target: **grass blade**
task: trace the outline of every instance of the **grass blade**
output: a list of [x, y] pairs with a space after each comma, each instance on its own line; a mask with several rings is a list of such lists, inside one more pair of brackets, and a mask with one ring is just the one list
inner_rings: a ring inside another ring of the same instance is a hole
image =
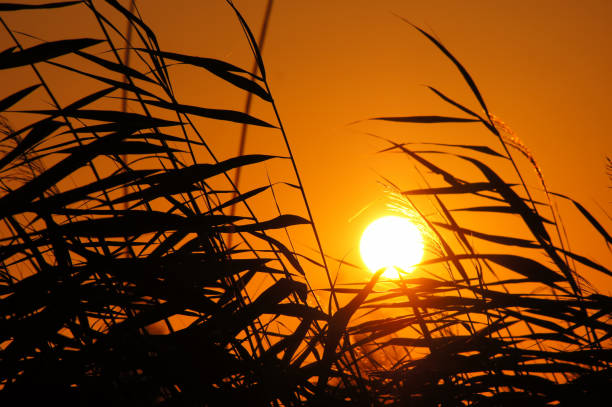
[[0, 70], [4, 69], [13, 68], [45, 61], [77, 51], [81, 49], [89, 47], [102, 43], [104, 41], [88, 38], [61, 40], [41, 44], [19, 51], [4, 55], [0, 61]]

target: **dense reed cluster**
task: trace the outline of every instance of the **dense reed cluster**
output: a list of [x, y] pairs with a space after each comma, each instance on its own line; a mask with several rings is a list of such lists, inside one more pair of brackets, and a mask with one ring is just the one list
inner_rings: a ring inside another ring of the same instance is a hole
[[[133, 11], [114, 0], [87, 0], [40, 4], [0, 4], [0, 12], [56, 11], [65, 7], [85, 7], [98, 24], [92, 38], [70, 38], [22, 47], [23, 34], [10, 29], [0, 13], [0, 24], [15, 45], [0, 52], [0, 75], [9, 70], [33, 71], [36, 81], [22, 90], [0, 97], [0, 386], [1, 405], [31, 405], [58, 400], [62, 405], [189, 406], [253, 405], [272, 406], [366, 406], [549, 405], [602, 404], [611, 380], [612, 300], [591, 287], [582, 274], [586, 271], [612, 277], [610, 269], [570, 250], [551, 201], [568, 200], [608, 246], [612, 243], [609, 233], [583, 206], [563, 195], [549, 192], [533, 156], [513, 133], [489, 111], [476, 84], [456, 58], [430, 34], [415, 27], [453, 62], [476, 98], [479, 114], [432, 87], [433, 93], [462, 112], [463, 117], [421, 116], [375, 118], [390, 122], [437, 124], [451, 121], [484, 126], [491, 134], [490, 145], [386, 142], [389, 150], [403, 154], [424, 173], [425, 188], [407, 191], [388, 183], [394, 207], [418, 220], [432, 240], [431, 254], [413, 277], [405, 273], [397, 281], [379, 281], [380, 272], [359, 285], [334, 286], [323, 256], [315, 260], [295, 251], [290, 238], [291, 229], [308, 227], [318, 238], [281, 121], [268, 85], [265, 67], [255, 38], [242, 15], [229, 0], [257, 62], [258, 74], [221, 60], [161, 50], [153, 30]], [[276, 121], [271, 123], [244, 112], [182, 103], [172, 87], [172, 68], [180, 64], [223, 81], [228, 88], [248, 92], [268, 106]], [[286, 143], [286, 155], [243, 155], [218, 161], [205, 129], [211, 119], [229, 125], [265, 127]], [[282, 159], [295, 171], [284, 182], [250, 185], [246, 191], [237, 188], [229, 174], [238, 168], [248, 172]], [[77, 99], [63, 105], [41, 68], [52, 67], [68, 77], [86, 78], [91, 86]], [[522, 226], [522, 236], [468, 223], [469, 213]], [[280, 208], [273, 192], [287, 187], [303, 198], [306, 209]], [[511, 150], [525, 156], [543, 186], [537, 190], [529, 187]], [[327, 274], [329, 303], [311, 290], [305, 271]], [[262, 218], [250, 203], [264, 197], [275, 216]], [[123, 56], [127, 47], [132, 53], [130, 65]], [[118, 101], [130, 102], [131, 110], [119, 107]], [[134, 36], [125, 36], [126, 23]]]

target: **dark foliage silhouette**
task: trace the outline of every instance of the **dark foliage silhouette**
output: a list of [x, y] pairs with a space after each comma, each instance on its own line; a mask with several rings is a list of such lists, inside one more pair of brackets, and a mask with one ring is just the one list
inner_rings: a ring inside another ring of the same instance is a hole
[[[62, 7], [86, 7], [98, 24], [95, 38], [71, 38], [22, 47], [19, 33], [11, 30], [0, 15], [1, 24], [15, 45], [0, 52], [0, 70], [33, 70], [38, 81], [10, 95], [1, 95], [0, 188], [0, 404], [5, 405], [188, 405], [337, 406], [412, 405], [600, 405], [610, 384], [612, 300], [590, 286], [578, 270], [612, 276], [609, 269], [568, 249], [551, 201], [568, 200], [608, 246], [612, 239], [605, 229], [582, 205], [561, 194], [549, 192], [531, 154], [488, 109], [473, 79], [455, 57], [430, 34], [415, 27], [439, 48], [457, 68], [478, 102], [478, 114], [432, 87], [434, 93], [467, 116], [463, 117], [426, 116], [380, 117], [375, 120], [423, 124], [465, 122], [464, 126], [484, 125], [497, 144], [483, 145], [389, 142], [388, 150], [404, 154], [425, 173], [426, 188], [404, 191], [387, 182], [396, 210], [416, 218], [429, 237], [432, 256], [419, 267], [419, 276], [379, 284], [380, 271], [359, 285], [335, 286], [325, 263], [296, 252], [284, 230], [309, 226], [321, 248], [285, 132], [268, 85], [264, 63], [253, 33], [231, 1], [227, 1], [243, 29], [260, 73], [252, 73], [226, 61], [162, 50], [153, 31], [138, 15], [115, 0], [86, 0], [38, 4], [0, 4], [3, 13], [45, 9], [50, 19]], [[267, 104], [277, 121], [270, 122], [241, 111], [184, 104], [172, 88], [171, 69], [175, 64], [187, 65]], [[243, 155], [218, 161], [204, 133], [202, 119], [273, 129], [286, 142], [288, 157], [275, 154]], [[274, 160], [288, 160], [296, 176], [281, 184], [249, 185], [247, 192], [235, 188], [230, 173], [237, 169], [247, 172]], [[280, 187], [298, 191], [306, 206], [306, 216], [282, 213], [273, 194], [268, 207], [278, 209], [277, 216], [260, 218], [250, 204], [255, 199]], [[38, 67], [51, 65], [69, 76], [89, 78], [96, 86], [64, 106]], [[523, 225], [524, 237], [467, 223], [464, 214], [478, 214]], [[328, 277], [329, 306], [324, 305], [310, 288], [304, 272], [305, 264]], [[543, 185], [537, 191], [526, 183], [511, 149], [526, 157]], [[478, 179], [465, 179], [455, 162], [476, 171]], [[437, 212], [425, 215], [418, 197], [426, 197]], [[19, 112], [28, 122], [14, 126], [4, 119]], [[129, 66], [121, 54], [126, 41], [132, 54]], [[131, 41], [118, 28], [131, 25]], [[487, 251], [477, 251], [474, 241], [486, 243]], [[117, 101], [130, 102], [131, 110], [115, 106]], [[52, 105], [35, 106], [42, 97]]]

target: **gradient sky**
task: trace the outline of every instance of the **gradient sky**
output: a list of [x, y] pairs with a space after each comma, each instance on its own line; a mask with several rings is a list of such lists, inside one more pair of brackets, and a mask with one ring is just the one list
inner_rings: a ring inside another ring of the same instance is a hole
[[[404, 189], [416, 188], [406, 158], [375, 153], [386, 144], [363, 134], [368, 131], [398, 141], [432, 141], [461, 142], [486, 133], [474, 127], [447, 125], [432, 127], [370, 123], [348, 124], [375, 116], [455, 114], [422, 85], [433, 85], [472, 109], [478, 106], [458, 72], [429, 41], [392, 14], [397, 14], [434, 33], [472, 74], [491, 111], [509, 125], [531, 151], [542, 169], [549, 189], [567, 194], [581, 202], [610, 230], [611, 220], [603, 211], [612, 212], [612, 182], [606, 174], [605, 156], [612, 156], [610, 130], [612, 82], [609, 75], [612, 70], [612, 1], [525, 1], [275, 0], [263, 54], [272, 93], [278, 105], [327, 253], [357, 262], [356, 249], [362, 228], [378, 214], [384, 195], [378, 182], [383, 174]], [[224, 59], [248, 69], [253, 63], [247, 44], [230, 9], [220, 0], [143, 0], [138, 2], [141, 14], [158, 35], [162, 49]], [[185, 76], [174, 76], [177, 92], [193, 103], [203, 100], [240, 109], [244, 103], [244, 94], [220, 95]], [[610, 251], [569, 212], [564, 216], [577, 251], [612, 267]], [[6, 20], [13, 29], [41, 35], [52, 26], [43, 13], [16, 13]], [[267, 0], [235, 0], [254, 32], [258, 33]], [[72, 24], [50, 31], [59, 38], [66, 32], [87, 33], [92, 20], [78, 19], [78, 11], [62, 11]], [[221, 159], [236, 154], [239, 132], [216, 140]], [[257, 132], [250, 132], [246, 152], [260, 152], [274, 143]], [[374, 202], [373, 207], [349, 222], [361, 209]]]

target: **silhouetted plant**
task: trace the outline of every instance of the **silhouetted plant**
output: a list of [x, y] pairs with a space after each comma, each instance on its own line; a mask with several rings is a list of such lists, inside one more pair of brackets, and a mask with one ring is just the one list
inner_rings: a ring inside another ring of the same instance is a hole
[[[469, 116], [459, 118], [435, 116], [383, 117], [377, 120], [414, 123], [470, 122], [483, 124], [498, 140], [500, 147], [421, 143], [431, 150], [416, 150], [412, 144], [392, 142], [388, 150], [400, 151], [445, 184], [406, 192], [388, 183], [396, 208], [420, 219], [433, 238], [432, 256], [419, 267], [423, 276], [378, 284], [380, 272], [359, 286], [334, 287], [324, 264], [295, 252], [289, 239], [276, 232], [303, 223], [315, 228], [306, 203], [307, 217], [283, 214], [262, 221], [248, 203], [277, 187], [290, 187], [306, 198], [267, 81], [265, 67], [255, 39], [239, 11], [228, 1], [246, 34], [260, 73], [256, 75], [225, 61], [161, 50], [150, 26], [115, 0], [102, 3], [85, 0], [38, 5], [0, 4], [0, 12], [37, 9], [87, 7], [98, 24], [100, 39], [80, 38], [59, 40], [22, 48], [19, 35], [0, 20], [16, 46], [0, 52], [0, 69], [34, 69], [39, 82], [0, 100], [2, 115], [17, 115], [14, 105], [30, 103], [24, 112], [29, 122], [15, 130], [3, 119], [1, 148], [0, 245], [0, 402], [26, 405], [56, 401], [65, 405], [335, 405], [501, 405], [519, 402], [535, 405], [599, 401], [610, 382], [610, 297], [595, 292], [578, 273], [575, 264], [612, 276], [606, 267], [566, 249], [550, 200], [569, 198], [546, 191], [537, 195], [527, 186], [508, 148], [516, 148], [535, 166], [534, 158], [515, 135], [499, 133], [505, 125], [490, 114], [476, 85], [458, 61], [435, 39], [420, 29], [457, 67], [479, 102], [480, 115], [432, 88], [434, 93]], [[211, 74], [267, 103], [277, 123], [271, 123], [239, 111], [182, 104], [172, 88], [171, 69], [177, 62]], [[201, 118], [277, 129], [286, 143], [289, 156], [249, 155], [218, 161], [202, 131]], [[252, 185], [247, 192], [237, 191], [227, 173], [237, 168], [249, 169], [271, 160], [290, 160], [296, 178], [283, 184]], [[37, 66], [52, 65], [68, 75], [83, 76], [103, 87], [62, 106]], [[465, 211], [522, 222], [531, 235], [523, 238], [462, 225]], [[330, 305], [323, 308], [310, 290], [301, 265], [304, 261], [329, 278]], [[430, 157], [451, 156], [482, 174], [479, 180], [462, 180], [457, 166], [447, 169]], [[124, 42], [120, 20], [133, 26], [132, 63], [129, 67], [118, 54]], [[583, 206], [570, 200], [609, 245], [612, 241], [608, 233]], [[509, 163], [519, 183], [506, 183], [492, 164]], [[415, 196], [429, 196], [438, 214], [424, 216]], [[137, 112], [124, 112], [109, 102], [125, 98]], [[30, 108], [37, 93], [50, 100], [52, 107]], [[245, 208], [244, 217], [224, 214], [238, 204]], [[372, 310], [396, 310], [385, 318], [373, 317]], [[487, 252], [479, 253], [473, 239], [488, 242]], [[464, 196], [458, 209], [446, 197]], [[227, 248], [229, 233], [239, 244]]]
[[[0, 111], [15, 115], [14, 105], [27, 103], [30, 122], [15, 131], [3, 122], [3, 155], [0, 161], [3, 191], [0, 202], [2, 224], [1, 273], [1, 400], [29, 404], [60, 399], [62, 404], [117, 405], [183, 404], [187, 405], [296, 404], [312, 396], [311, 373], [302, 364], [316, 358], [326, 313], [311, 305], [300, 258], [273, 230], [312, 222], [300, 216], [283, 214], [261, 221], [249, 206], [250, 200], [282, 184], [259, 185], [243, 193], [236, 191], [227, 172], [272, 160], [294, 160], [271, 155], [248, 155], [217, 161], [195, 118], [203, 118], [277, 129], [284, 136], [280, 119], [275, 125], [239, 111], [182, 104], [172, 88], [171, 65], [186, 64], [224, 80], [229, 85], [253, 94], [276, 111], [268, 86], [261, 56], [249, 28], [232, 3], [228, 2], [246, 33], [261, 74], [256, 75], [225, 61], [162, 51], [150, 26], [115, 0], [103, 2], [81, 1], [41, 4], [0, 4], [0, 12], [48, 9], [50, 19], [57, 7], [87, 7], [98, 24], [98, 38], [70, 38], [22, 48], [18, 34], [1, 21], [14, 46], [0, 53], [0, 69], [33, 69], [39, 82], [0, 100]], [[63, 106], [39, 69], [40, 65], [57, 67], [70, 77], [91, 78], [92, 91]], [[132, 26], [135, 41], [130, 43], [134, 63], [128, 67], [119, 54], [126, 39], [119, 28], [121, 18]], [[246, 216], [230, 216], [223, 213], [238, 204], [246, 207]], [[33, 108], [35, 94], [50, 100], [51, 107]], [[116, 99], [130, 101], [131, 113], [113, 106]], [[227, 248], [224, 237], [232, 233], [239, 244]], [[302, 191], [301, 185], [290, 179], [284, 185]]]
[[[612, 300], [589, 285], [578, 269], [611, 277], [612, 272], [602, 265], [569, 250], [553, 201], [557, 199], [569, 200], [602, 238], [602, 245], [610, 246], [612, 237], [582, 205], [563, 195], [549, 192], [533, 156], [517, 136], [489, 111], [477, 86], [461, 63], [432, 35], [414, 26], [454, 64], [477, 100], [480, 114], [432, 87], [428, 89], [464, 114], [460, 117], [434, 116], [379, 117], [372, 120], [416, 124], [456, 123], [481, 124], [491, 133], [497, 144], [480, 145], [385, 141], [392, 145], [384, 150], [404, 153], [416, 166], [426, 188], [403, 191], [388, 181], [397, 209], [419, 215], [434, 237], [437, 250], [418, 269], [431, 277], [407, 278], [395, 283], [394, 287], [369, 298], [362, 307], [368, 309], [396, 309], [394, 317], [378, 320], [368, 320], [347, 329], [375, 353], [391, 347], [404, 356], [385, 369], [373, 373], [372, 392], [391, 405], [515, 405], [522, 402], [531, 405], [605, 405], [607, 389], [612, 382], [610, 349]], [[525, 157], [535, 171], [542, 188], [529, 188], [510, 149]], [[510, 182], [503, 180], [500, 170], [514, 179]], [[478, 220], [466, 218], [465, 213], [478, 214]]]

